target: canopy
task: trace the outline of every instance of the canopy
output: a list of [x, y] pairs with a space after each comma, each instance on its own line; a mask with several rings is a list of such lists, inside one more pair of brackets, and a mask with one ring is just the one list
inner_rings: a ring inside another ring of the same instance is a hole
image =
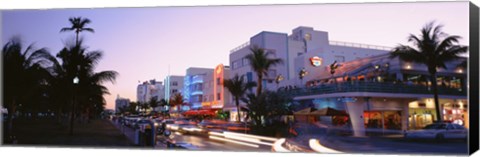
[[213, 110], [209, 110], [204, 109], [200, 110], [190, 110], [183, 113], [183, 115], [187, 116], [196, 115], [208, 115], [213, 116], [215, 115], [215, 111]]
[[307, 108], [306, 108], [296, 112], [294, 112], [294, 115], [299, 115], [316, 116], [348, 116], [348, 114], [343, 111], [340, 111], [329, 107], [318, 110], [314, 108], [310, 107], [309, 107]]
[[328, 107], [326, 108], [325, 108], [311, 112], [310, 114], [312, 115], [321, 116], [348, 116], [348, 114], [343, 111], [341, 111]]

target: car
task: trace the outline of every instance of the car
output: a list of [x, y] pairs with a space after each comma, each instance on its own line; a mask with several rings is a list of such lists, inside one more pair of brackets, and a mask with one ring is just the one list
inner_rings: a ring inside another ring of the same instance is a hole
[[406, 131], [404, 134], [404, 138], [409, 139], [434, 139], [438, 140], [451, 139], [462, 139], [466, 140], [468, 136], [468, 130], [464, 127], [458, 124], [452, 123], [434, 123], [424, 127], [424, 128], [420, 130]]

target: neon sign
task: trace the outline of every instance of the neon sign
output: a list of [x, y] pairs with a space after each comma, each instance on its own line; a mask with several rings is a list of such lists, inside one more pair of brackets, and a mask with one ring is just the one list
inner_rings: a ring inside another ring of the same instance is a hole
[[315, 57], [311, 57], [310, 60], [311, 64], [316, 67], [321, 66], [322, 62], [323, 59], [317, 56], [313, 56]]

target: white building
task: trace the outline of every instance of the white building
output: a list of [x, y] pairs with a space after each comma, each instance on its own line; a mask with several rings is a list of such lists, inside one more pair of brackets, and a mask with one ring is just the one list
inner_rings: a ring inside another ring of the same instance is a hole
[[183, 85], [184, 85], [183, 89], [182, 94], [186, 102], [190, 105], [192, 109], [197, 109], [202, 107], [202, 103], [204, 95], [204, 88], [206, 88], [205, 80], [208, 78], [206, 78], [207, 73], [211, 73], [215, 70], [214, 69], [204, 68], [191, 67], [186, 70], [186, 76], [185, 74]]
[[[274, 90], [283, 86], [304, 86], [305, 81], [319, 76], [313, 75], [312, 71], [328, 70], [329, 65], [336, 61], [341, 64], [343, 62], [375, 55], [388, 53], [389, 48], [380, 46], [342, 42], [334, 41], [330, 41], [328, 37], [328, 32], [314, 30], [312, 27], [298, 27], [292, 30], [292, 34], [270, 32], [264, 31], [250, 38], [248, 42], [232, 50], [230, 54], [231, 72], [231, 78], [235, 75], [245, 75], [247, 81], [251, 81], [256, 82], [256, 75], [252, 70], [245, 56], [251, 53], [250, 47], [256, 45], [270, 53], [269, 57], [274, 58], [279, 58], [283, 60], [283, 64], [272, 67], [263, 81], [263, 87], [270, 90]], [[303, 68], [312, 75], [306, 75], [303, 79], [299, 79], [299, 73]], [[278, 85], [274, 82], [276, 75], [282, 75], [285, 79]], [[311, 59], [316, 59], [316, 64], [311, 63]]]
[[128, 106], [130, 102], [130, 100], [126, 98], [121, 98], [118, 94], [117, 97], [115, 101], [115, 112], [118, 113], [120, 112], [119, 108]]
[[165, 98], [165, 93], [164, 95], [165, 89], [164, 91], [164, 86], [161, 81], [157, 81], [154, 79], [153, 79], [149, 81], [145, 81], [137, 86], [137, 102], [148, 102], [152, 97], [157, 99], [158, 101]]
[[165, 85], [164, 86], [165, 99], [168, 103], [170, 99], [175, 93], [182, 93], [183, 87], [184, 76], [179, 76], [169, 75], [171, 76], [167, 76], [164, 80]]

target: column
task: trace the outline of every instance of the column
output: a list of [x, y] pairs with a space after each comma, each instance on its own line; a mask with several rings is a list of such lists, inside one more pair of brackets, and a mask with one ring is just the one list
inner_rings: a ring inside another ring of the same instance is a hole
[[408, 126], [409, 124], [408, 119], [410, 112], [409, 114], [409, 109], [408, 102], [405, 101], [401, 101], [404, 103], [401, 104], [403, 108], [401, 117], [402, 119], [402, 128], [401, 126], [402, 131], [407, 130], [408, 130]]
[[358, 101], [354, 102], [346, 102], [347, 110], [349, 114], [351, 123], [352, 125], [353, 132], [355, 137], [361, 137], [365, 136], [365, 132], [364, 119], [363, 115], [364, 113], [364, 102], [362, 101]]

